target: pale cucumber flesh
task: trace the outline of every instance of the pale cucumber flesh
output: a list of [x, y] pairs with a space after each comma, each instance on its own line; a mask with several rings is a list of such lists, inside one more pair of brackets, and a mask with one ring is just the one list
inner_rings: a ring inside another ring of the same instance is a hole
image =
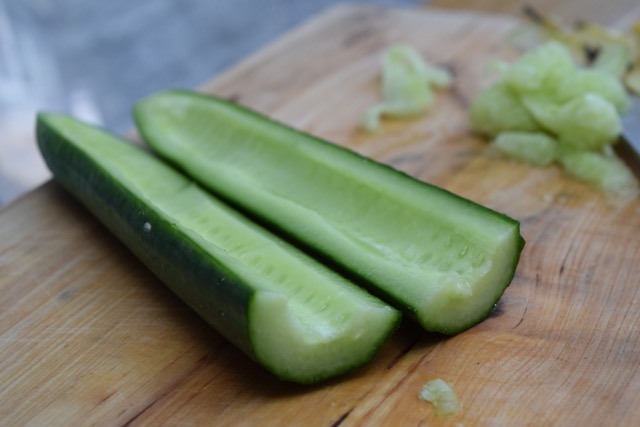
[[[149, 154], [102, 131], [63, 116], [41, 115], [39, 119], [39, 142], [45, 158], [56, 176], [79, 197], [90, 191], [91, 181], [112, 183], [113, 201], [124, 198], [135, 201], [141, 211], [149, 210], [156, 214], [117, 231], [132, 242], [133, 250], [143, 257], [150, 248], [138, 245], [137, 240], [152, 239], [154, 245], [163, 247], [167, 264], [152, 266], [162, 279], [163, 269], [179, 270], [170, 274], [189, 276], [211, 264], [219, 274], [212, 281], [208, 294], [188, 283], [167, 283], [195, 310], [235, 344], [277, 375], [285, 379], [303, 383], [315, 382], [344, 372], [367, 362], [397, 325], [400, 316], [398, 312], [336, 273], [244, 217], [204, 191], [185, 177]], [[71, 177], [68, 172], [76, 167], [72, 163], [79, 155], [88, 158], [96, 167], [83, 171], [90, 176], [83, 184], [79, 175]], [[109, 226], [110, 216], [119, 216], [116, 202], [112, 213], [101, 219]], [[73, 147], [68, 154], [59, 148], [62, 143]], [[185, 246], [194, 251], [199, 256], [185, 255]], [[237, 283], [235, 287], [225, 284], [225, 280]], [[233, 321], [243, 313], [247, 318]]]
[[416, 318], [427, 330], [456, 334], [485, 318], [512, 279], [523, 244], [516, 221], [438, 188], [422, 183], [394, 170], [333, 145], [274, 122], [223, 100], [184, 92], [164, 92], [142, 101], [136, 108], [136, 120], [142, 135], [153, 148], [211, 190], [369, 282], [375, 291], [388, 298]]

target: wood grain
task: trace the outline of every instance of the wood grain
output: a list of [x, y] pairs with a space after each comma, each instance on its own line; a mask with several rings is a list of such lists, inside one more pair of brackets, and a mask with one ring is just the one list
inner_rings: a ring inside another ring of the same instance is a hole
[[[211, 330], [132, 257], [129, 252], [53, 181], [0, 211], [0, 418], [5, 425], [212, 425], [281, 426], [440, 425], [445, 426], [640, 425], [640, 339], [636, 329], [639, 322], [640, 201], [620, 205], [570, 179], [555, 167], [536, 169], [486, 155], [484, 142], [470, 134], [465, 110], [470, 98], [487, 82], [486, 66], [493, 60], [515, 57], [503, 39], [517, 23], [506, 16], [433, 10], [424, 12], [346, 5], [330, 10], [205, 86], [202, 90], [228, 97], [296, 127], [339, 143], [519, 219], [527, 243], [514, 281], [489, 319], [465, 333], [448, 339], [423, 332], [407, 321], [370, 365], [352, 374], [315, 387], [296, 386], [275, 380]], [[356, 126], [363, 111], [376, 100], [377, 66], [381, 50], [395, 41], [411, 43], [433, 62], [449, 65], [457, 75], [454, 90], [438, 94], [436, 107], [420, 120], [386, 120], [379, 134], [362, 134]], [[442, 418], [416, 396], [423, 383], [438, 376], [452, 384], [464, 406], [460, 415]]]

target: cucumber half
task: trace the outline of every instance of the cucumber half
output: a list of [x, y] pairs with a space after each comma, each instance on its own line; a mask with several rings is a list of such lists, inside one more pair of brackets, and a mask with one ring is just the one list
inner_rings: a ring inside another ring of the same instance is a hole
[[372, 290], [412, 316], [427, 330], [454, 334], [473, 326], [488, 316], [512, 279], [524, 244], [517, 221], [439, 188], [423, 182], [343, 148], [283, 125], [238, 105], [212, 96], [183, 91], [165, 91], [139, 101], [134, 110], [137, 125], [143, 137], [152, 148], [216, 194], [320, 255], [334, 262], [368, 284]]
[[182, 299], [231, 342], [279, 377], [299, 383], [313, 383], [345, 372], [368, 362], [399, 323], [400, 313], [291, 245], [247, 219], [200, 188], [190, 180], [150, 154], [104, 131], [65, 116], [41, 113], [37, 119], [37, 139], [43, 157], [56, 178], [94, 214]]

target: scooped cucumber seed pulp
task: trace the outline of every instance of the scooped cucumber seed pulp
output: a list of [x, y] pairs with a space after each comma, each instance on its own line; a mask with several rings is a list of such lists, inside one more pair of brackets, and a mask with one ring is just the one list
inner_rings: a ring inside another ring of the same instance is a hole
[[470, 110], [470, 119], [473, 127], [476, 131], [493, 139], [493, 148], [515, 159], [540, 166], [556, 163], [562, 166], [568, 173], [602, 190], [628, 198], [636, 197], [640, 192], [637, 180], [629, 169], [613, 152], [612, 146], [618, 139], [622, 131], [621, 117], [630, 105], [624, 85], [618, 76], [597, 68], [585, 68], [577, 66], [567, 47], [553, 40], [524, 55], [512, 64], [500, 64], [495, 65], [501, 79], [479, 93], [473, 101]]

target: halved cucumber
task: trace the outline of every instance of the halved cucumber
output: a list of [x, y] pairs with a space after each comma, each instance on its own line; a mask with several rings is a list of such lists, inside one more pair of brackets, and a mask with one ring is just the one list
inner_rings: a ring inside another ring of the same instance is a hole
[[225, 100], [205, 95], [180, 91], [166, 91], [142, 100], [135, 107], [136, 122], [142, 135], [151, 147], [215, 193], [366, 281], [375, 291], [414, 317], [427, 330], [453, 334], [477, 324], [489, 314], [512, 279], [524, 244], [517, 221], [345, 149], [293, 129]]
[[369, 361], [399, 323], [399, 312], [217, 200], [181, 174], [148, 153], [101, 130], [61, 115], [39, 114], [37, 121], [37, 139], [42, 154], [55, 177], [80, 200], [158, 276], [204, 319], [238, 347], [281, 378], [301, 383], [316, 382], [345, 372]]

